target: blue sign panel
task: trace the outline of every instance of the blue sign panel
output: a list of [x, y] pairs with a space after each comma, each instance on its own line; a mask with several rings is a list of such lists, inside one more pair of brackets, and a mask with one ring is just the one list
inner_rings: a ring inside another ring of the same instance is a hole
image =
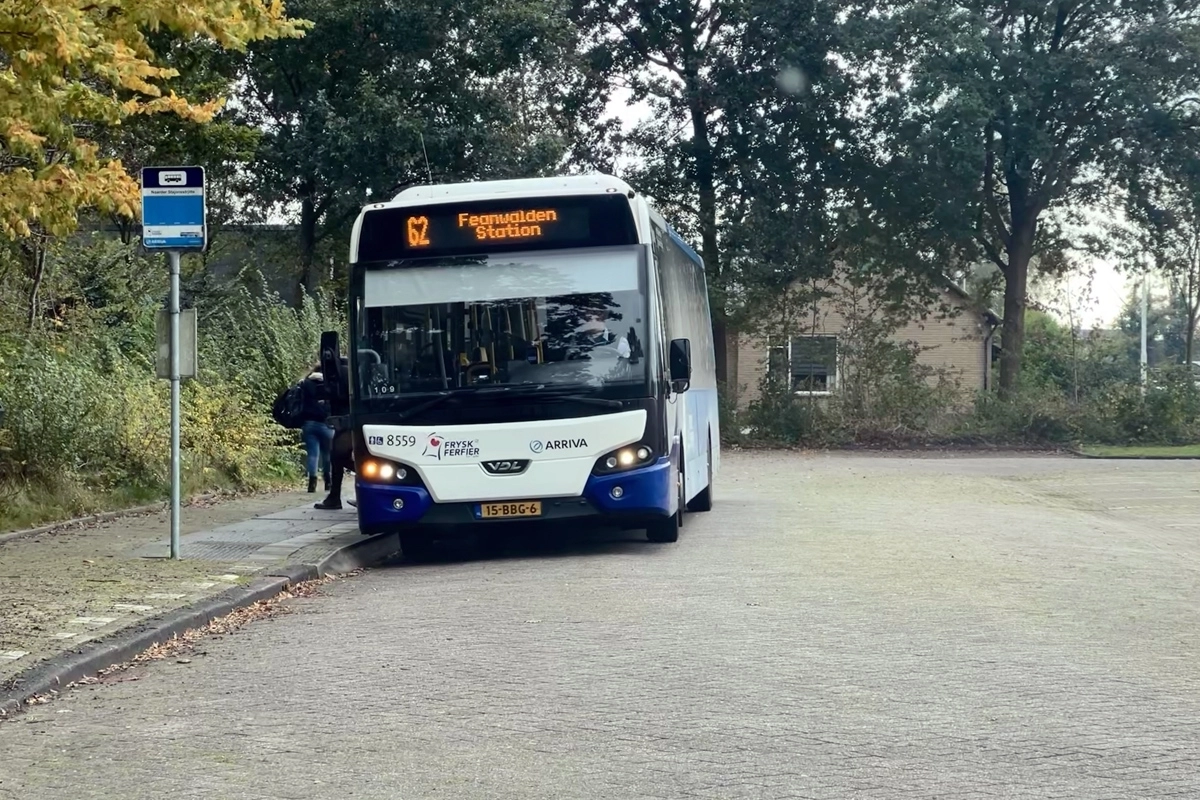
[[206, 219], [204, 173], [203, 167], [146, 167], [141, 170], [142, 202], [142, 242], [147, 249], [170, 250], [202, 250], [206, 242]]

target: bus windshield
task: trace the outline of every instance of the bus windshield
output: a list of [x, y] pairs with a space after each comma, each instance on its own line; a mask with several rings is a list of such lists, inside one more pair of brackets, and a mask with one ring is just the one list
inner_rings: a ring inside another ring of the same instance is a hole
[[645, 396], [648, 383], [646, 353], [648, 308], [645, 265], [637, 247], [584, 250], [401, 262], [365, 265], [361, 293], [355, 300], [357, 322], [358, 396], [368, 402], [494, 386], [533, 392], [545, 389], [577, 391], [602, 397], [621, 398]]

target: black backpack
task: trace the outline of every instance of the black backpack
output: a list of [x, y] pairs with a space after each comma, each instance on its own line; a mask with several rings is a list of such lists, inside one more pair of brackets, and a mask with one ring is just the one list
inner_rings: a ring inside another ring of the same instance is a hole
[[297, 383], [279, 394], [272, 407], [272, 415], [275, 421], [286, 429], [298, 429], [302, 427], [304, 422], [303, 418], [304, 402], [301, 383]]

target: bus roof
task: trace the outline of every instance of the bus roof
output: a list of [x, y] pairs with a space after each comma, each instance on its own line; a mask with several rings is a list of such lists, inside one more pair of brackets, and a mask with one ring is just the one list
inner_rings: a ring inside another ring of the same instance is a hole
[[502, 196], [527, 196], [620, 193], [632, 197], [635, 193], [631, 186], [617, 177], [597, 173], [590, 175], [468, 182], [408, 187], [388, 202], [368, 204], [367, 209], [421, 205], [433, 203], [480, 200]]

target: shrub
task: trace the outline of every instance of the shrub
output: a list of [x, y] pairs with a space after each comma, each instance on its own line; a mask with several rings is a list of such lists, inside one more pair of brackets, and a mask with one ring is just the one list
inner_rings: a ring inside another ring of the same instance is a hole
[[1089, 429], [1086, 438], [1090, 441], [1109, 444], [1180, 444], [1195, 441], [1200, 435], [1197, 419], [1200, 414], [1200, 392], [1189, 369], [1182, 366], [1168, 365], [1150, 370], [1145, 394], [1137, 384], [1122, 383], [1109, 386], [1101, 396], [1087, 408]]
[[[52, 330], [41, 330], [32, 335], [0, 334], [0, 398], [7, 415], [0, 427], [0, 485], [0, 495], [27, 498], [41, 496], [62, 512], [78, 512], [88, 492], [115, 492], [127, 498], [134, 487], [144, 487], [161, 496], [169, 476], [169, 383], [154, 376], [156, 298], [124, 299], [119, 316], [109, 308], [78, 307], [61, 316]], [[181, 446], [187, 485], [194, 487], [235, 485], [254, 488], [298, 473], [297, 435], [280, 429], [269, 416], [270, 405], [279, 390], [292, 382], [316, 356], [321, 331], [342, 327], [337, 314], [322, 311], [322, 301], [307, 301], [301, 309], [290, 309], [278, 297], [257, 296], [241, 288], [228, 294], [220, 309], [200, 318], [200, 376], [183, 383], [181, 393]], [[10, 332], [21, 324], [8, 319]]]
[[115, 460], [112, 448], [112, 421], [118, 407], [112, 385], [103, 381], [94, 369], [72, 358], [64, 349], [44, 346], [28, 348], [18, 354], [0, 371], [0, 400], [6, 408], [6, 451], [0, 466], [0, 475], [43, 478], [69, 473], [98, 474], [111, 468]]
[[843, 384], [831, 400], [829, 407], [830, 415], [845, 433], [845, 437], [858, 441], [867, 440], [907, 439], [934, 431], [953, 410], [959, 394], [957, 382], [944, 372], [919, 363], [920, 350], [914, 343], [893, 341], [880, 336], [869, 339], [849, 339], [842, 345], [845, 361]]
[[327, 310], [330, 305], [326, 296], [305, 297], [300, 309], [289, 308], [277, 295], [255, 295], [242, 286], [233, 292], [223, 307], [202, 319], [201, 356], [205, 369], [227, 381], [242, 384], [255, 402], [268, 408], [278, 393], [296, 380], [317, 359], [321, 332], [328, 330], [343, 330], [344, 322], [340, 314]]
[[971, 412], [962, 416], [953, 427], [954, 438], [1008, 445], [1053, 444], [1065, 444], [1075, 440], [1077, 429], [1072, 407], [1059, 391], [1043, 386], [1033, 386], [1024, 388], [1009, 398], [1002, 398], [994, 392], [980, 392]]
[[769, 380], [763, 380], [759, 398], [750, 404], [747, 410], [739, 419], [740, 426], [747, 429], [750, 442], [785, 444], [791, 446], [822, 446], [841, 443], [841, 431], [830, 420], [821, 405], [821, 401], [812, 397], [798, 396], [785, 386], [781, 386]]

